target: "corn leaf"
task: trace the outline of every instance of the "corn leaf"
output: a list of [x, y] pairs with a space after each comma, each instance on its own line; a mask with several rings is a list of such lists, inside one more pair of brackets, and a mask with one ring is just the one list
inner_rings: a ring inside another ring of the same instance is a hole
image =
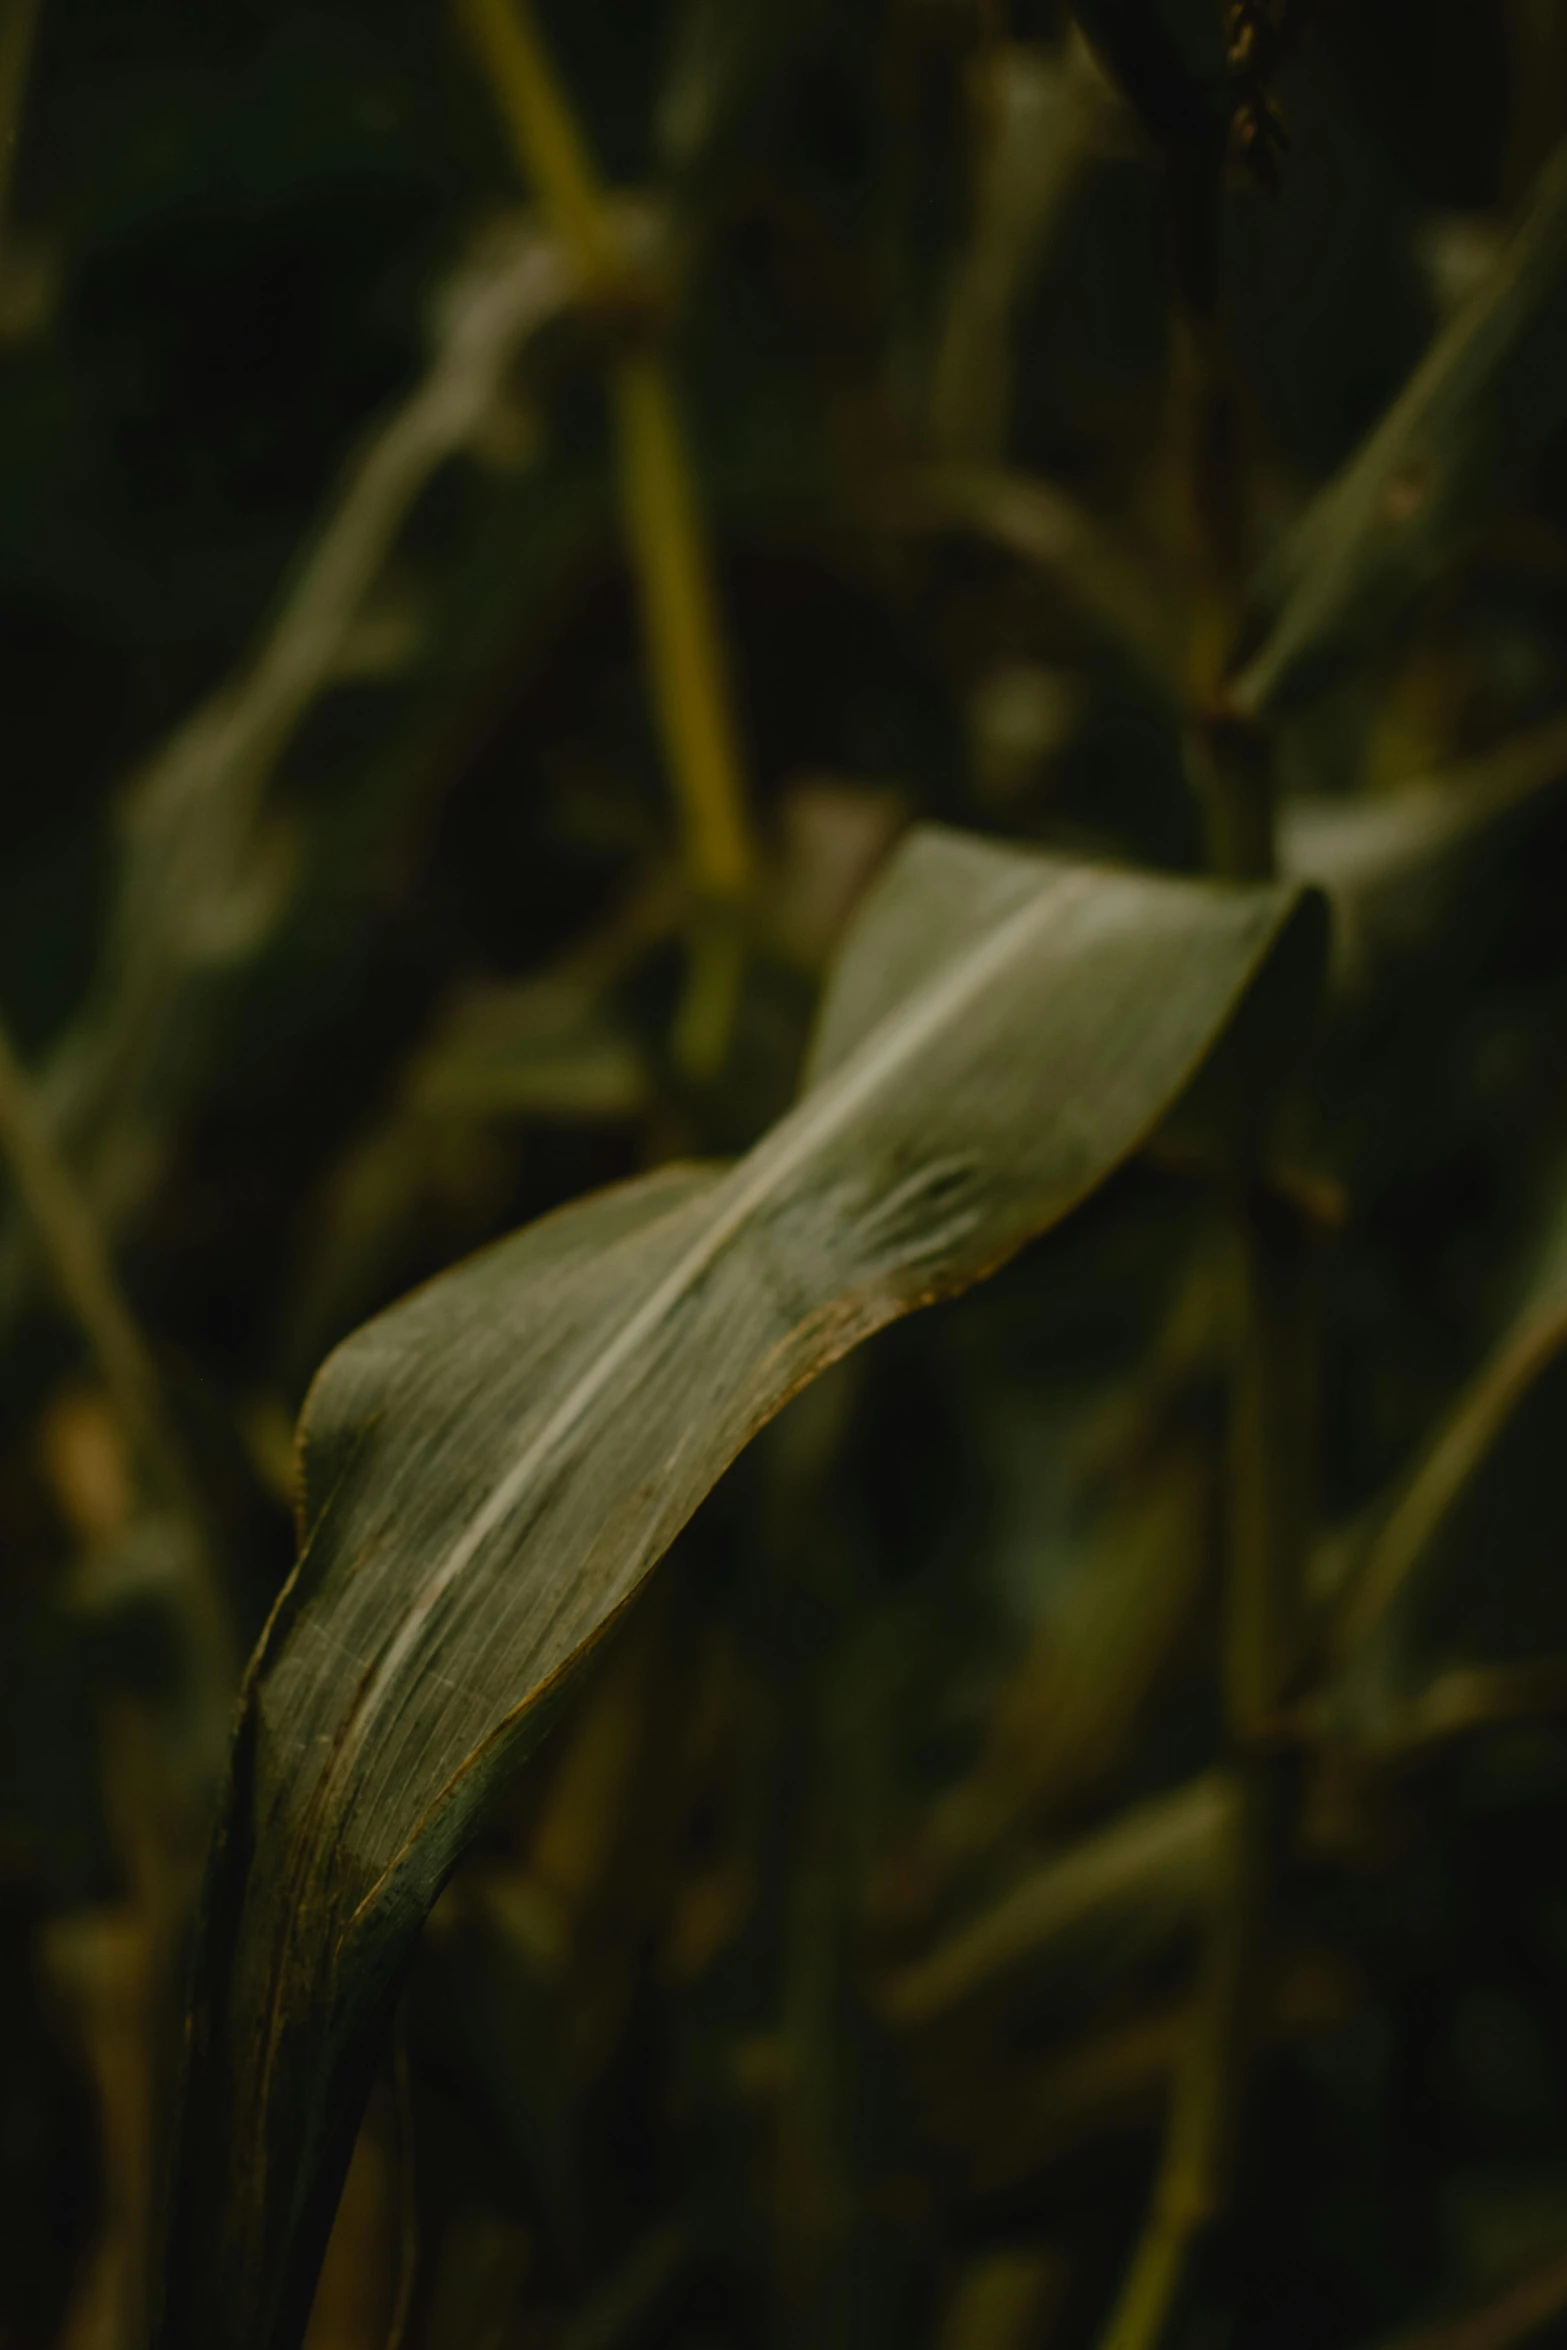
[[1320, 900], [1286, 889], [1238, 889], [1083, 867], [924, 829], [905, 842], [862, 914], [831, 984], [809, 1086], [794, 1111], [733, 1167], [675, 1166], [579, 1203], [480, 1254], [371, 1323], [331, 1357], [308, 1402], [302, 1428], [301, 1559], [252, 1664], [244, 1700], [227, 1831], [211, 1876], [174, 2200], [162, 2341], [171, 2350], [278, 2350], [296, 2341], [388, 2002], [423, 1916], [564, 1677], [627, 1602], [735, 1454], [799, 1387], [884, 1323], [980, 1279], [1099, 1185], [1164, 1115], [1264, 972], [1314, 990], [1324, 947]]

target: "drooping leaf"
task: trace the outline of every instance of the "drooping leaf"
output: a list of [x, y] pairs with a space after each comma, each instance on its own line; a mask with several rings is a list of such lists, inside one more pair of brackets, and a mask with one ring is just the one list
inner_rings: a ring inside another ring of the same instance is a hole
[[1411, 605], [1456, 546], [1514, 490], [1567, 411], [1567, 157], [1565, 153], [1545, 173], [1534, 205], [1497, 272], [1439, 337], [1377, 429], [1317, 496], [1258, 582], [1243, 664], [1231, 690], [1237, 706], [1254, 716], [1298, 700]]
[[297, 2337], [381, 2017], [420, 1921], [561, 1679], [628, 1600], [734, 1455], [799, 1386], [885, 1322], [983, 1277], [1095, 1188], [1163, 1116], [1264, 972], [1314, 985], [1324, 942], [1320, 901], [1286, 889], [1233, 889], [1072, 865], [925, 829], [905, 842], [859, 918], [830, 989], [808, 1089], [796, 1109], [733, 1168], [674, 1166], [569, 1208], [479, 1255], [368, 1325], [333, 1356], [310, 1397], [302, 1429], [301, 1561], [250, 1669], [225, 1843], [212, 1876], [167, 2273], [165, 2350], [279, 2350]]
[[1280, 866], [1291, 877], [1323, 887], [1334, 907], [1333, 957], [1339, 978], [1351, 985], [1386, 951], [1430, 935], [1447, 882], [1457, 885], [1461, 852], [1471, 851], [1479, 835], [1549, 794], [1567, 777], [1567, 722], [1558, 717], [1449, 772], [1374, 797], [1297, 796], [1280, 811]]

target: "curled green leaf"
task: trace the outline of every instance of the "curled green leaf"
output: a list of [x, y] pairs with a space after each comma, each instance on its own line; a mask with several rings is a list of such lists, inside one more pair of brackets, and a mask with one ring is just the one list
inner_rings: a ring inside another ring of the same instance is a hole
[[1162, 1118], [1266, 972], [1314, 987], [1325, 943], [1321, 901], [1286, 888], [1240, 889], [1067, 864], [927, 828], [907, 839], [862, 913], [831, 983], [807, 1090], [794, 1110], [733, 1167], [676, 1166], [583, 1201], [480, 1254], [371, 1323], [331, 1357], [308, 1402], [302, 1430], [301, 1558], [249, 1672], [225, 1842], [214, 1867], [198, 1981], [161, 2340], [167, 2350], [280, 2350], [297, 2340], [386, 2006], [424, 1914], [567, 1674], [625, 1605], [734, 1456], [795, 1391], [881, 1325], [982, 1278], [1095, 1189]]

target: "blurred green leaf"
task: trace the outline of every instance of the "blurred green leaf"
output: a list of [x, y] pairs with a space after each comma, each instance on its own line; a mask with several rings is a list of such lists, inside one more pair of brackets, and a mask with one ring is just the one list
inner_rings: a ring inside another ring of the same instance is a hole
[[948, 467], [922, 478], [915, 486], [916, 503], [927, 508], [933, 522], [962, 524], [1033, 565], [1130, 663], [1161, 700], [1179, 709], [1185, 689], [1178, 620], [1150, 573], [1083, 509], [1053, 485], [999, 469]]
[[1016, 312], [1091, 158], [1107, 144], [1118, 109], [1086, 41], [1072, 35], [1054, 52], [1010, 42], [990, 62], [985, 93], [988, 128], [969, 244], [953, 274], [936, 362], [932, 396], [932, 440], [949, 462], [984, 466], [1003, 460], [1009, 439]]
[[1324, 889], [1334, 909], [1333, 953], [1338, 975], [1346, 985], [1370, 979], [1380, 958], [1396, 948], [1416, 949], [1433, 935], [1449, 898], [1468, 878], [1457, 862], [1489, 829], [1546, 797], [1567, 777], [1567, 721], [1557, 719], [1448, 772], [1373, 796], [1294, 796], [1280, 809], [1280, 869]]
[[634, 1036], [615, 1019], [592, 989], [566, 976], [472, 989], [454, 1006], [418, 1059], [408, 1079], [409, 1107], [416, 1113], [552, 1119], [631, 1118], [648, 1107], [652, 1093], [649, 1065]]
[[[270, 627], [245, 664], [183, 724], [135, 780], [123, 817], [123, 856], [98, 985], [46, 1074], [48, 1104], [67, 1146], [83, 1165], [88, 1192], [111, 1229], [147, 1196], [167, 1152], [169, 1106], [204, 1076], [209, 1053], [201, 1048], [226, 982], [273, 941], [307, 882], [298, 817], [276, 805], [276, 772], [317, 702], [364, 650], [357, 634], [415, 503], [443, 464], [482, 443], [504, 406], [517, 353], [570, 300], [571, 283], [556, 249], [533, 229], [513, 223], [489, 235], [441, 292], [435, 357], [425, 378], [361, 451]], [[7, 1268], [12, 1311], [16, 1302], [14, 1236]]]
[[1315, 499], [1258, 577], [1231, 693], [1238, 707], [1253, 715], [1286, 708], [1316, 691], [1338, 666], [1365, 655], [1432, 582], [1456, 548], [1526, 480], [1529, 467], [1567, 416], [1567, 157], [1565, 152], [1549, 165], [1527, 218], [1493, 277], [1441, 334], [1378, 428]]
[[1408, 1615], [1419, 1608], [1421, 1572], [1436, 1555], [1443, 1530], [1522, 1405], [1567, 1348], [1567, 1213], [1557, 1212], [1546, 1233], [1511, 1319], [1499, 1340], [1445, 1417], [1378, 1522], [1353, 1566], [1336, 1612], [1335, 1646], [1346, 1663], [1336, 1696], [1344, 1717], [1373, 1738], [1407, 1696], [1411, 1670]]
[[1218, 1775], [1127, 1812], [1101, 1833], [1052, 1857], [1009, 1891], [993, 1908], [963, 1925], [951, 1938], [886, 1981], [882, 1994], [892, 2018], [904, 2027], [927, 2026], [948, 2011], [980, 1999], [994, 1998], [1005, 1979], [1104, 1942], [1129, 1941], [1140, 1946], [1198, 1918], [1214, 1892], [1234, 1802], [1234, 1788]]

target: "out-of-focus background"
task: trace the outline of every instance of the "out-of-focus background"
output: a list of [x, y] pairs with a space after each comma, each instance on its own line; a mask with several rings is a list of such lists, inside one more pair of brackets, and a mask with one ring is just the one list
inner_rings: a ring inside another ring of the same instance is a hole
[[[1204, 563], [1183, 472], [1182, 313], [1159, 131], [1055, 0], [538, 0], [577, 125], [649, 261], [645, 319], [605, 323], [572, 300], [470, 39], [437, 0], [7, 0], [0, 22], [0, 1296], [0, 2346], [137, 2350], [177, 2059], [179, 1982], [233, 1678], [292, 1560], [289, 1432], [313, 1370], [372, 1311], [497, 1233], [665, 1157], [741, 1150], [792, 1098], [821, 975], [866, 883], [916, 818], [1187, 872], [1204, 864], [1180, 651]], [[1222, 1199], [1176, 1157], [1140, 1161], [990, 1287], [888, 1334], [805, 1395], [735, 1469], [598, 1660], [428, 1926], [354, 2161], [312, 2323], [311, 2350], [1035, 2349], [1093, 2342], [1140, 2229], [1180, 2034], [1213, 1831], [1227, 1368]], [[1412, 2332], [1481, 2350], [1567, 2323], [1567, 1652], [1557, 1211], [1567, 1176], [1567, 817], [1555, 802], [1567, 613], [1567, 421], [1547, 362], [1512, 378], [1499, 428], [1534, 454], [1396, 627], [1356, 648], [1278, 720], [1285, 840], [1332, 873], [1338, 817], [1397, 811], [1340, 954], [1285, 1180], [1317, 1254], [1314, 1589], [1392, 1515], [1419, 1555], [1341, 1721], [1298, 1747], [1231, 2208], [1207, 2234], [1172, 2325], [1188, 2350], [1331, 2350]], [[1498, 266], [1567, 117], [1567, 13], [1553, 0], [1323, 0], [1276, 78], [1290, 137], [1272, 188], [1237, 166], [1222, 196], [1220, 319], [1247, 561], [1263, 560]], [[704, 516], [757, 860], [730, 1001], [701, 1005], [702, 890], [648, 679], [606, 370], [627, 332], [665, 350]], [[1194, 88], [1224, 102], [1224, 8], [1151, 5]], [[1488, 821], [1426, 823], [1404, 785], [1451, 770]], [[1480, 1436], [1450, 1475], [1440, 1439], [1478, 1396]], [[199, 1542], [222, 1619], [188, 1620]], [[1434, 1456], [1415, 1533], [1396, 1502]]]

